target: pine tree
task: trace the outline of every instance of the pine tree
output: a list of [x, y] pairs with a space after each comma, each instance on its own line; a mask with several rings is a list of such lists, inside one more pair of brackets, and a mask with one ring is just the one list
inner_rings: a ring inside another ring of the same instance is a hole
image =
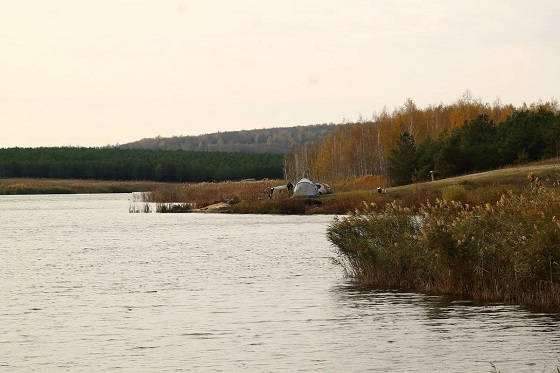
[[417, 154], [414, 138], [409, 133], [405, 131], [400, 136], [388, 159], [389, 161], [389, 169], [392, 185], [402, 185], [412, 183], [412, 177], [416, 172]]

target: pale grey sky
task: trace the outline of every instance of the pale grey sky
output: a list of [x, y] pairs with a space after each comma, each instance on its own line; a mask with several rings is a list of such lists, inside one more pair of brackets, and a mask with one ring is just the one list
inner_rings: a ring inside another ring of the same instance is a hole
[[145, 137], [199, 134], [220, 131], [330, 122], [367, 117], [386, 106], [390, 109], [402, 105], [407, 97], [413, 98], [419, 106], [456, 100], [466, 89], [484, 100], [518, 104], [560, 97], [560, 1], [482, 1], [280, 0], [195, 1], [177, 0], [0, 0], [0, 146], [95, 145], [122, 143]]

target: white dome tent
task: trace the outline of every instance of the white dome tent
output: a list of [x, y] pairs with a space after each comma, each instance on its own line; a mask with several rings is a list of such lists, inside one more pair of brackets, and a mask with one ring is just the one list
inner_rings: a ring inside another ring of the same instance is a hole
[[316, 197], [319, 193], [318, 194], [318, 189], [315, 183], [310, 180], [306, 178], [302, 178], [296, 185], [294, 189], [293, 197]]

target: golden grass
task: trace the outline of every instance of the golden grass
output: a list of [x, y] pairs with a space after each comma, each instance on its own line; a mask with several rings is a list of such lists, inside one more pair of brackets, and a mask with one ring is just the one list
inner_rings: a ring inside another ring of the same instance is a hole
[[401, 191], [406, 191], [415, 186], [419, 187], [434, 188], [440, 189], [446, 185], [459, 184], [487, 185], [496, 184], [516, 184], [523, 183], [528, 173], [532, 172], [537, 176], [543, 178], [560, 176], [560, 164], [556, 158], [544, 161], [518, 166], [487, 171], [443, 179], [395, 187], [387, 188], [387, 193], [391, 193]]
[[[471, 204], [495, 202], [507, 191], [519, 191], [522, 185], [526, 184], [526, 176], [530, 171], [549, 184], [560, 179], [560, 167], [554, 159], [542, 162], [451, 178], [384, 189], [383, 194], [377, 193], [377, 186], [387, 186], [387, 180], [381, 176], [365, 176], [360, 178], [344, 180], [336, 180], [329, 182], [334, 194], [321, 196], [308, 203], [277, 200], [269, 201], [266, 192], [271, 187], [285, 184], [285, 180], [269, 180], [182, 184], [137, 182], [106, 182], [71, 180], [56, 180], [40, 179], [40, 188], [35, 188], [32, 179], [24, 179], [26, 186], [25, 193], [42, 188], [42, 193], [76, 193], [130, 191], [152, 191], [144, 194], [144, 202], [189, 204], [190, 208], [195, 209], [225, 201], [233, 207], [228, 211], [238, 213], [327, 214], [343, 214], [361, 207], [363, 203], [374, 203], [380, 211], [389, 203], [395, 201], [404, 206], [416, 211], [422, 203], [433, 202], [437, 199], [456, 200]], [[23, 190], [16, 182], [10, 191]], [[0, 181], [0, 194], [2, 185]]]
[[156, 188], [147, 197], [149, 202], [167, 203], [171, 202], [184, 203], [189, 203], [199, 207], [221, 202], [228, 202], [233, 203], [241, 201], [254, 201], [267, 199], [266, 190], [275, 186], [286, 184], [284, 180], [259, 180], [257, 181], [231, 181], [212, 183], [205, 182], [201, 183], [174, 185], [163, 185]]
[[[435, 294], [449, 294], [488, 301], [522, 304], [560, 310], [560, 223], [557, 217], [560, 213], [560, 194], [557, 189], [560, 184], [556, 183], [548, 186], [531, 173], [521, 192], [506, 192], [494, 203], [470, 204], [439, 199], [432, 203], [424, 203], [416, 213], [398, 203], [387, 204], [381, 213], [374, 207], [368, 205], [351, 215], [337, 219], [329, 228], [328, 237], [341, 251], [345, 258], [344, 265], [350, 275], [358, 282], [379, 287], [412, 290]], [[460, 194], [469, 199], [469, 194], [466, 190]], [[415, 214], [421, 216], [421, 220], [410, 217]]]
[[467, 191], [464, 186], [455, 184], [446, 186], [441, 189], [442, 199], [446, 201], [454, 201], [467, 202]]
[[370, 176], [347, 180], [336, 180], [331, 183], [333, 194], [318, 197], [309, 202], [269, 201], [265, 192], [269, 187], [285, 184], [283, 180], [271, 180], [170, 185], [162, 185], [149, 194], [147, 201], [163, 203], [175, 202], [189, 203], [196, 208], [220, 202], [228, 202], [232, 205], [231, 212], [238, 213], [303, 214], [343, 214], [362, 207], [363, 203], [374, 203], [380, 211], [389, 203], [396, 201], [403, 206], [416, 211], [423, 203], [433, 202], [437, 199], [456, 200], [471, 204], [496, 202], [504, 192], [520, 190], [521, 186], [526, 184], [526, 176], [530, 170], [550, 184], [560, 178], [560, 168], [554, 162], [543, 164], [535, 164], [527, 166], [510, 168], [424, 183], [419, 183], [387, 189], [381, 194], [376, 191], [377, 187], [386, 185], [387, 180], [379, 176]]
[[382, 206], [387, 202], [383, 197], [367, 192], [365, 193], [355, 192], [336, 195], [326, 195], [314, 198], [294, 198], [274, 200], [265, 200], [243, 201], [231, 206], [231, 213], [249, 214], [251, 213], [262, 214], [341, 214], [345, 214], [349, 211], [363, 205], [364, 201], [375, 202]]
[[335, 180], [331, 183], [333, 188], [337, 192], [344, 192], [362, 190], [376, 190], [380, 186], [384, 188], [389, 185], [387, 178], [383, 176], [377, 175], [369, 175], [361, 177], [350, 179], [339, 179]]
[[40, 179], [18, 178], [0, 178], [0, 194], [8, 194], [12, 195], [19, 194], [67, 194], [90, 193], [123, 193], [152, 190], [159, 186], [163, 185], [163, 183], [143, 181], [109, 181], [87, 180], [57, 179]]

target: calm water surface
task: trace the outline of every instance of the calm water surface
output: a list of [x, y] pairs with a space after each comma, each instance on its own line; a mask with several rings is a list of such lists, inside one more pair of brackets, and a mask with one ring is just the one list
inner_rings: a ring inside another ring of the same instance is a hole
[[65, 196], [0, 196], [0, 370], [10, 371], [286, 371], [400, 371], [451, 371], [488, 372], [492, 361], [503, 372], [555, 371], [560, 355], [560, 318], [554, 315], [530, 312], [519, 307], [498, 305], [480, 306], [419, 294], [364, 291], [352, 286], [332, 259], [336, 253], [324, 236], [331, 216], [259, 216], [180, 214], [128, 214], [129, 195], [69, 195]]

